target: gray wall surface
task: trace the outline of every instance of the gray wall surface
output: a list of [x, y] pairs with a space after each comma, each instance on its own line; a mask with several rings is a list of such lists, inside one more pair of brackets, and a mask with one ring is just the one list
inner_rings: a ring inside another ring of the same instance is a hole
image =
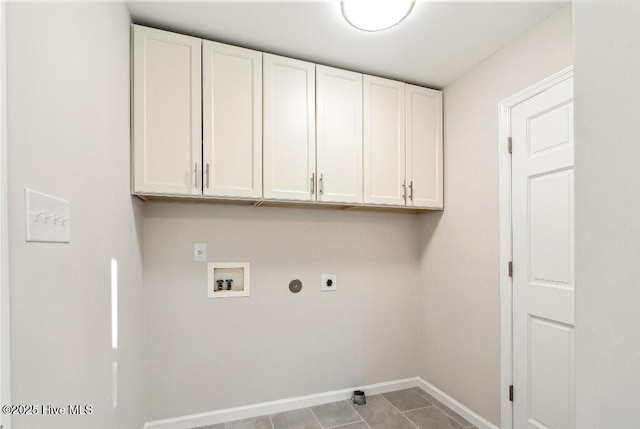
[[[321, 210], [211, 206], [150, 203], [145, 208], [145, 343], [147, 354], [146, 388], [149, 420], [202, 412], [416, 376], [416, 350], [417, 242], [415, 236], [416, 217], [411, 215], [325, 211]], [[251, 262], [251, 297], [207, 299], [207, 265], [193, 260], [194, 242], [207, 243], [210, 262]], [[321, 274], [337, 274], [336, 292], [320, 292]], [[303, 281], [303, 290], [297, 294], [289, 293], [288, 284], [294, 277]]]
[[566, 6], [477, 66], [464, 76], [444, 89], [444, 133], [445, 211], [439, 215], [421, 217], [419, 228], [421, 260], [421, 282], [419, 350], [419, 375], [474, 411], [499, 426], [500, 422], [500, 308], [499, 261], [498, 106], [500, 101], [571, 65], [572, 61], [572, 30], [571, 7]]
[[577, 427], [581, 429], [603, 428], [623, 429], [640, 427], [640, 243], [640, 4], [636, 1], [579, 1], [574, 2], [575, 55], [576, 231], [576, 382]]
[[[7, 3], [7, 34], [9, 246], [10, 256], [12, 399], [13, 404], [92, 405], [95, 412], [89, 416], [14, 416], [13, 429], [47, 428], [140, 429], [144, 420], [142, 378], [142, 302], [141, 207], [129, 194], [129, 14], [122, 3]], [[25, 243], [25, 187], [69, 200], [71, 204], [71, 244]], [[117, 351], [112, 350], [111, 331], [111, 288], [110, 267], [112, 257], [119, 263], [119, 342]], [[117, 361], [117, 381], [113, 376], [113, 363]]]
[[[145, 208], [144, 234], [146, 385], [147, 419], [152, 420], [196, 413], [416, 376], [416, 308], [418, 264], [415, 215], [329, 211], [313, 209], [290, 209], [148, 203]], [[196, 241], [208, 244], [208, 260], [212, 262], [251, 262], [251, 297], [207, 299], [207, 265], [193, 260], [193, 245]], [[321, 292], [321, 274], [337, 274], [337, 292]], [[295, 295], [288, 290], [288, 282], [295, 277], [303, 282], [303, 290]]]

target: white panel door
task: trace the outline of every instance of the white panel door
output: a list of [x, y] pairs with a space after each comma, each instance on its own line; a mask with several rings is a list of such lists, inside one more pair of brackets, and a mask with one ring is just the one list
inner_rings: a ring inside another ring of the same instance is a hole
[[201, 40], [164, 31], [133, 25], [133, 144], [134, 150], [133, 193], [172, 195], [201, 195], [201, 150], [202, 146], [201, 117]]
[[568, 79], [513, 108], [511, 122], [513, 142], [512, 171], [513, 271], [513, 334], [514, 428], [521, 429], [530, 428], [575, 429], [574, 356], [574, 188], [573, 91], [573, 79]]
[[405, 205], [406, 197], [405, 123], [405, 84], [401, 82], [365, 75], [363, 95], [364, 101], [363, 111], [364, 131], [364, 203], [370, 204]]
[[315, 149], [315, 64], [268, 54], [264, 54], [264, 152], [263, 156], [264, 180], [264, 198], [270, 199], [314, 201], [317, 188]]
[[416, 207], [443, 208], [443, 149], [442, 126], [443, 122], [442, 111], [442, 92], [430, 89], [406, 84], [406, 162], [408, 189], [407, 205]]
[[317, 148], [318, 200], [328, 202], [363, 203], [363, 191], [362, 152], [363, 148], [362, 133], [362, 75], [354, 72], [317, 65], [316, 70], [317, 98]]
[[259, 198], [262, 194], [262, 53], [246, 49], [203, 40], [203, 194], [207, 196]]

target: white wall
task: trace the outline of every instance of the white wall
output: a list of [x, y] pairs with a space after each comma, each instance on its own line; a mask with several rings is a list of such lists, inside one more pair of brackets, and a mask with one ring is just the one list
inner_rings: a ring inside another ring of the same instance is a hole
[[640, 5], [637, 1], [579, 1], [574, 6], [575, 61], [576, 219], [576, 351], [577, 427], [581, 429], [604, 428], [623, 429], [640, 427], [640, 291]]
[[[415, 376], [416, 372], [416, 309], [418, 262], [415, 215], [331, 211], [312, 209], [293, 209], [146, 203], [144, 238], [146, 383], [147, 419], [153, 420]], [[250, 298], [206, 299], [206, 264], [193, 262], [193, 242], [208, 243], [208, 261], [251, 262], [251, 294]], [[320, 274], [336, 274], [338, 286], [335, 292], [320, 293]], [[303, 281], [303, 290], [298, 294], [289, 293], [288, 282], [295, 277]]]
[[[142, 359], [142, 308], [141, 207], [129, 194], [129, 15], [123, 3], [8, 3], [7, 8], [7, 43], [9, 194], [12, 389], [13, 404], [92, 405], [95, 411], [92, 416], [15, 416], [13, 429], [49, 428], [140, 428], [143, 422]], [[71, 201], [72, 240], [70, 244], [25, 243], [24, 187], [49, 193]], [[110, 262], [114, 257], [119, 263], [119, 349], [113, 352], [111, 342]], [[117, 386], [117, 407], [113, 408], [112, 364], [118, 363]]]
[[[10, 355], [9, 351], [10, 343], [9, 326], [10, 328], [9, 305], [8, 248], [8, 233], [7, 220], [8, 216], [7, 181], [7, 141], [6, 74], [6, 2], [0, 2], [0, 9], [0, 323], [1, 327], [0, 334], [0, 403], [11, 403], [10, 375]], [[9, 428], [11, 416], [3, 414], [0, 417], [0, 425]]]
[[419, 375], [495, 424], [500, 425], [500, 335], [498, 147], [498, 103], [503, 99], [572, 64], [572, 31], [570, 6], [566, 6], [480, 64], [464, 76], [444, 89], [444, 133], [445, 211], [440, 215], [422, 217], [419, 227], [421, 242], [421, 278]]

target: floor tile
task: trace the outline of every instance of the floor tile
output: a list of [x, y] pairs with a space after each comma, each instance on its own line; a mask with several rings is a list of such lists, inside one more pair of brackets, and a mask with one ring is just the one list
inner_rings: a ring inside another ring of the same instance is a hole
[[230, 422], [226, 423], [225, 429], [272, 429], [271, 419], [267, 416], [263, 416], [259, 417]]
[[413, 390], [415, 391], [421, 396], [425, 398], [430, 402], [435, 405], [440, 406], [444, 406], [444, 404], [431, 395], [425, 391], [418, 387], [415, 387]]
[[334, 429], [369, 429], [369, 427], [364, 421], [360, 421], [360, 422], [353, 423], [345, 425]]
[[429, 401], [412, 389], [406, 389], [387, 393], [382, 395], [394, 406], [401, 411], [413, 410], [431, 405]]
[[275, 429], [321, 429], [310, 408], [305, 408], [303, 409], [295, 410], [272, 415], [271, 420]]
[[464, 427], [437, 407], [433, 406], [404, 413], [413, 423], [421, 429], [464, 429]]
[[473, 426], [474, 425], [456, 412], [445, 406], [444, 405], [443, 411], [463, 426], [463, 427], [468, 428]]
[[466, 428], [473, 426], [473, 424], [438, 400], [428, 393], [421, 389], [416, 387], [415, 390], [422, 396], [438, 407], [448, 415], [459, 423]]
[[367, 398], [367, 404], [353, 406], [356, 410], [364, 419], [371, 429], [415, 429], [415, 427], [403, 416], [401, 412], [396, 409], [385, 399], [379, 395], [375, 395]]
[[311, 409], [317, 418], [323, 429], [355, 422], [362, 420], [359, 414], [354, 409], [348, 401], [339, 401], [341, 402], [336, 402], [312, 407]]

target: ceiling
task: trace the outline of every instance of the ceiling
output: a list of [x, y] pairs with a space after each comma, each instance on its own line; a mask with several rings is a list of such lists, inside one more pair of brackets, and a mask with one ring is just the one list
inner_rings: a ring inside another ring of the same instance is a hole
[[263, 51], [436, 88], [443, 88], [515, 38], [566, 4], [566, 0], [555, 0], [540, 2], [513, 1], [484, 2], [418, 1], [409, 17], [398, 26], [382, 32], [372, 33], [362, 32], [351, 27], [342, 19], [339, 1], [250, 2], [238, 1], [169, 2], [127, 1], [134, 23], [146, 25]]

